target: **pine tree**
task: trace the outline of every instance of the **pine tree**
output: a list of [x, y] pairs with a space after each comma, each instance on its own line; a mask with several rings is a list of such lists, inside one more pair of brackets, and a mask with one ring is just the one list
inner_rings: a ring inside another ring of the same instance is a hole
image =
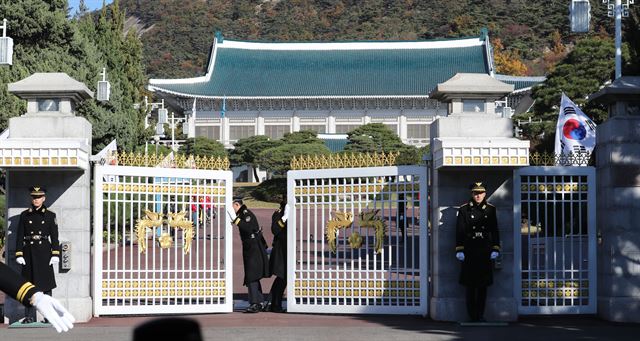
[[[68, 19], [68, 5], [66, 0], [20, 0], [0, 3], [0, 13], [6, 13], [10, 28], [9, 34], [14, 40], [14, 65], [0, 69], [0, 83], [5, 84], [18, 81], [36, 72], [64, 72], [94, 90], [103, 67], [107, 67], [112, 93], [111, 102], [100, 103], [93, 99], [80, 102], [77, 107], [77, 114], [86, 118], [93, 124], [93, 153], [97, 152], [112, 140], [117, 139], [119, 144], [130, 150], [144, 141], [147, 134], [143, 128], [143, 112], [133, 109], [133, 103], [140, 103], [140, 92], [146, 82], [141, 61], [141, 45], [136, 36], [123, 36], [124, 16], [118, 6], [117, 0], [108, 12], [105, 6], [102, 19], [96, 24], [91, 15], [84, 14]], [[0, 92], [0, 130], [6, 129], [9, 118], [23, 114], [26, 108], [24, 101], [8, 93], [6, 87], [1, 87]]]

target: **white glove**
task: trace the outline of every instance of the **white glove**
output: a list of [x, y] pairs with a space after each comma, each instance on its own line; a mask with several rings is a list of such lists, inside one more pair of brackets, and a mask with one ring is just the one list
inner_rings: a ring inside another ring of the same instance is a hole
[[290, 208], [288, 204], [286, 204], [284, 210], [282, 218], [281, 218], [283, 222], [286, 222], [288, 218]]
[[73, 327], [73, 322], [75, 322], [75, 318], [63, 307], [59, 301], [48, 295], [46, 295], [41, 292], [37, 292], [33, 295], [32, 300], [33, 304], [38, 311], [48, 320], [57, 331], [59, 333], [63, 331], [67, 331]]
[[464, 253], [462, 252], [457, 252], [456, 254], [456, 258], [460, 261], [464, 261], [465, 257]]
[[17, 257], [16, 260], [17, 263], [24, 266], [25, 265], [26, 265], [25, 259], [22, 257]]
[[493, 260], [497, 258], [499, 254], [498, 252], [494, 251], [492, 251], [490, 255], [490, 259]]
[[58, 264], [59, 262], [60, 261], [58, 256], [52, 256], [49, 263], [50, 266], [54, 265], [54, 266]]

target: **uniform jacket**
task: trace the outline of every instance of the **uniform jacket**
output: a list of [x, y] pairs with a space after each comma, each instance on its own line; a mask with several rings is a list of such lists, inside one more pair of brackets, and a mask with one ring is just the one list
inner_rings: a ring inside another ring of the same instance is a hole
[[39, 291], [33, 284], [23, 279], [20, 275], [15, 272], [4, 263], [0, 263], [0, 290], [23, 304], [23, 305], [30, 306], [29, 300], [35, 292]]
[[266, 243], [255, 215], [243, 205], [237, 213], [237, 216], [233, 223], [239, 227], [240, 234], [243, 248], [243, 262], [245, 271], [244, 278], [244, 285], [265, 278], [270, 277], [268, 257], [266, 251]]
[[458, 212], [456, 230], [456, 252], [463, 252], [465, 256], [462, 267], [459, 281], [461, 285], [476, 287], [483, 287], [493, 284], [492, 265], [490, 255], [492, 251], [500, 251], [500, 241], [497, 223], [496, 210], [494, 206], [484, 201], [478, 204], [471, 200], [469, 202], [461, 206]]
[[22, 266], [22, 276], [36, 285], [44, 291], [48, 291], [56, 287], [56, 285], [53, 267], [49, 265], [52, 256], [60, 256], [58, 233], [58, 229], [55, 213], [51, 211], [44, 205], [37, 209], [32, 207], [22, 212], [19, 221], [17, 230], [16, 257], [24, 257], [26, 265]]
[[272, 218], [271, 230], [274, 237], [272, 250], [269, 261], [270, 261], [270, 272], [278, 277], [286, 280], [287, 270], [286, 262], [287, 256], [287, 223], [282, 220], [285, 204], [281, 203], [280, 208], [273, 213]]

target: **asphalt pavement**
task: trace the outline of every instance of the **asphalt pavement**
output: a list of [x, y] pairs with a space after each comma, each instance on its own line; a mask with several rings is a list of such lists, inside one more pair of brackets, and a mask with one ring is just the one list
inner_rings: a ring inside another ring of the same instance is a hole
[[[510, 323], [505, 326], [483, 326], [467, 327], [451, 322], [440, 322], [417, 316], [377, 315], [343, 315], [283, 314], [269, 313], [247, 314], [240, 312], [225, 314], [197, 315], [184, 316], [199, 321], [204, 340], [360, 340], [368, 341], [377, 340], [533, 340], [537, 341], [562, 340], [640, 340], [640, 324], [622, 324], [603, 321], [593, 316], [561, 316], [523, 317], [520, 321]], [[78, 324], [68, 333], [57, 334], [53, 328], [14, 328], [0, 327], [0, 340], [20, 341], [25, 340], [64, 340], [68, 341], [81, 340], [131, 340], [133, 328], [137, 325], [156, 317], [102, 317], [92, 319], [89, 323]]]

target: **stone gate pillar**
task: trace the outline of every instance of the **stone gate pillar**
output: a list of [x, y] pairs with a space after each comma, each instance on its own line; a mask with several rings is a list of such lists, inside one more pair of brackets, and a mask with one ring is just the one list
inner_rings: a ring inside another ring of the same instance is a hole
[[511, 119], [502, 117], [495, 113], [495, 100], [500, 99], [513, 91], [513, 86], [501, 82], [486, 74], [459, 74], [439, 85], [430, 96], [448, 104], [448, 116], [437, 118], [431, 126], [432, 172], [431, 210], [432, 224], [432, 238], [430, 251], [432, 288], [430, 315], [434, 320], [455, 321], [466, 321], [465, 289], [458, 283], [460, 263], [455, 256], [455, 235], [456, 215], [458, 207], [470, 199], [469, 183], [483, 181], [487, 190], [487, 200], [497, 208], [498, 226], [502, 244], [501, 260], [497, 263], [500, 268], [494, 271], [494, 284], [489, 288], [485, 317], [489, 320], [512, 321], [517, 319], [517, 306], [513, 293], [514, 273], [513, 246], [513, 169], [529, 165], [529, 142], [513, 138], [513, 127]]
[[[93, 93], [83, 84], [63, 73], [36, 73], [20, 81], [8, 85], [9, 91], [27, 101], [27, 111], [24, 115], [10, 119], [9, 128], [2, 136], [0, 142], [0, 167], [7, 170], [7, 263], [18, 272], [21, 266], [15, 263], [16, 231], [20, 213], [30, 206], [28, 187], [38, 184], [47, 189], [46, 206], [56, 213], [58, 226], [60, 243], [68, 243], [67, 253], [62, 252], [60, 266], [55, 269], [57, 287], [52, 294], [81, 322], [88, 321], [92, 315], [92, 300], [90, 296], [90, 171], [89, 160], [92, 136], [91, 124], [84, 118], [75, 116], [74, 110], [76, 102], [93, 97]], [[6, 322], [12, 323], [24, 317], [22, 305], [11, 299], [6, 300], [4, 312]]]
[[599, 238], [598, 252], [598, 314], [606, 320], [625, 322], [640, 322], [640, 77], [621, 77], [608, 86], [590, 96], [589, 100], [603, 103], [608, 105], [609, 118], [597, 127], [596, 159], [597, 193], [597, 226]]

